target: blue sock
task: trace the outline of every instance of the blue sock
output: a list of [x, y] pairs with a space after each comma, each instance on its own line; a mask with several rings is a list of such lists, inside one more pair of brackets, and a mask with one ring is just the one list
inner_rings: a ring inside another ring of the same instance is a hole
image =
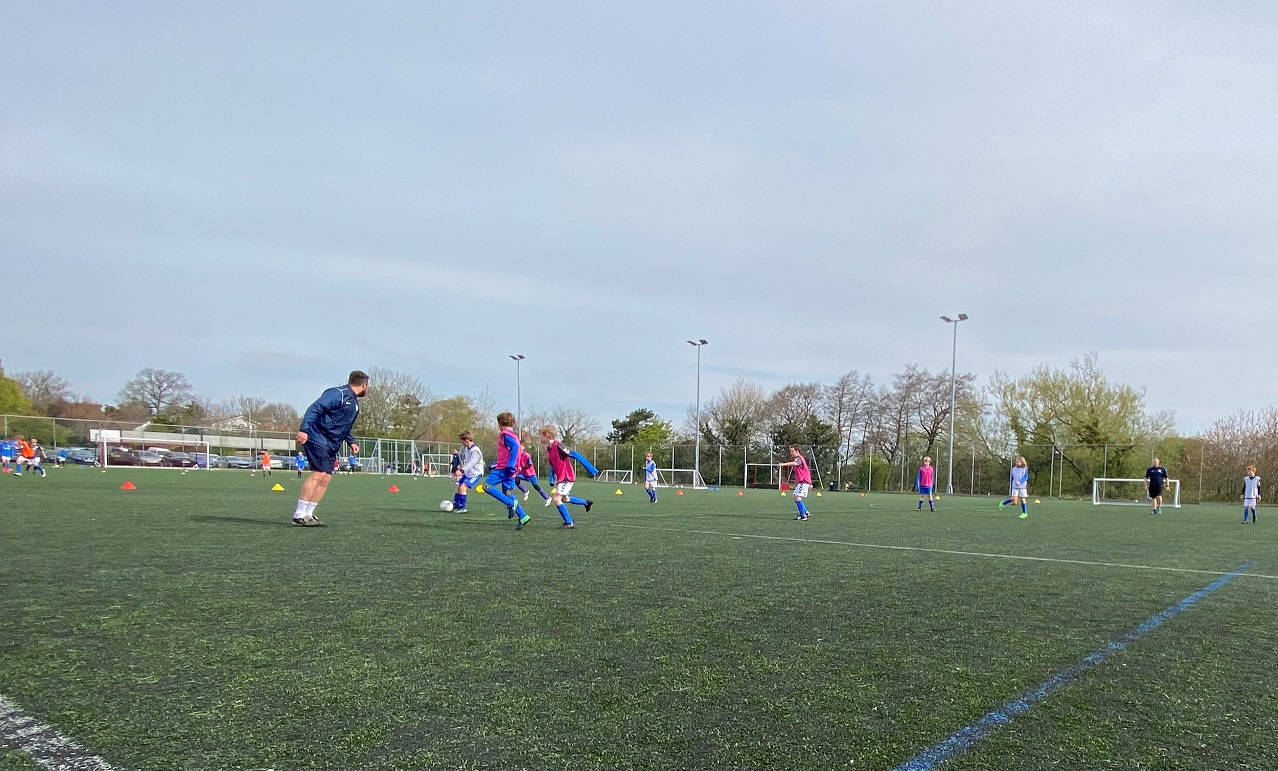
[[586, 500], [575, 496], [568, 496], [567, 501], [569, 503], [576, 505], [584, 506], [586, 504]]
[[923, 501], [921, 499], [918, 501], [918, 505], [917, 510], [921, 511], [923, 505]]
[[648, 492], [650, 498], [653, 502], [657, 502], [657, 491], [654, 489], [650, 489], [646, 492]]
[[804, 501], [800, 499], [801, 500], [796, 501], [797, 508], [801, 516], [806, 516], [809, 514]]
[[935, 511], [935, 507], [934, 502], [933, 500], [929, 500], [928, 503], [929, 504], [929, 508], [931, 511]]
[[549, 496], [542, 488], [534, 483], [534, 488], [542, 498], [544, 500], [548, 500]]
[[486, 486], [485, 489], [488, 494], [502, 503], [508, 508], [511, 508], [515, 506], [515, 499], [507, 495], [504, 491], [492, 486]]
[[1012, 498], [1008, 498], [1002, 501], [1002, 505], [1005, 505], [1012, 502]]
[[562, 503], [557, 505], [557, 509], [561, 516], [565, 524], [573, 524], [573, 521], [568, 511], [567, 506]]
[[1027, 503], [1023, 502], [1022, 501], [1021, 506], [1022, 513], [1027, 513]]

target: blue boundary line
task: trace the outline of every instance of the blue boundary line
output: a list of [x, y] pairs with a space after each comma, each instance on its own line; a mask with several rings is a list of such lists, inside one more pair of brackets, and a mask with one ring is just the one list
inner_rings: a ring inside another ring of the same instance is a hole
[[1247, 570], [1253, 563], [1249, 561], [1215, 581], [1147, 619], [1138, 626], [1050, 677], [1031, 690], [1009, 701], [897, 767], [893, 771], [932, 771], [957, 756], [966, 752], [1000, 727], [1008, 724], [1016, 717], [1028, 711], [1056, 690], [1069, 683], [1158, 628], [1176, 616], [1191, 608]]

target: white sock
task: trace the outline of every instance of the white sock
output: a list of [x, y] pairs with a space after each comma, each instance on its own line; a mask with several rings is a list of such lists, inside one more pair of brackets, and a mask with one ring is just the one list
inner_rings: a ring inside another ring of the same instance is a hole
[[300, 518], [307, 514], [307, 510], [308, 502], [299, 499], [293, 515], [294, 519]]
[[306, 508], [305, 513], [312, 516], [317, 505], [317, 502], [305, 502]]

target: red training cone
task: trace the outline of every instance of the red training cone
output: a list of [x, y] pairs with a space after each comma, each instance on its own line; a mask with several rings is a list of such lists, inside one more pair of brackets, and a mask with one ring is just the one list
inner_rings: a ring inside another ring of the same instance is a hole
[[684, 495], [684, 493], [682, 489], [678, 489], [680, 490], [677, 490], [676, 495], [680, 496]]
[[740, 489], [737, 493], [738, 496], [742, 496], [744, 495], [743, 491], [740, 491]]
[[389, 489], [389, 492], [393, 493], [397, 493], [401, 491], [400, 490], [397, 486], [393, 485], [391, 485]]
[[135, 485], [131, 481], [127, 481], [119, 488], [122, 490], [128, 491], [137, 489]]

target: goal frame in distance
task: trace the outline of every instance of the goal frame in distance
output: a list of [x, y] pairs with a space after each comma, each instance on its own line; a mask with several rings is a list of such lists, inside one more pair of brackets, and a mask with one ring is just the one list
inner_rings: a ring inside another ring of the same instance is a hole
[[[703, 490], [708, 488], [700, 472], [694, 469], [680, 468], [656, 468], [658, 479], [657, 488], [687, 488]], [[674, 477], [676, 473], [690, 474], [691, 484], [674, 484]]]
[[[1104, 483], [1117, 482], [1135, 483], [1142, 485], [1147, 481], [1143, 478], [1093, 478], [1092, 499], [1093, 505], [1109, 505], [1142, 506], [1148, 505], [1148, 501], [1136, 501], [1102, 500], [1100, 493]], [[1172, 479], [1168, 478], [1167, 483], [1171, 499], [1170, 506], [1174, 508], [1181, 508], [1181, 484], [1179, 479]], [[1164, 499], [1168, 498], [1165, 494]]]
[[608, 483], [623, 484], [633, 484], [633, 471], [626, 469], [607, 469], [601, 471], [596, 481]]

